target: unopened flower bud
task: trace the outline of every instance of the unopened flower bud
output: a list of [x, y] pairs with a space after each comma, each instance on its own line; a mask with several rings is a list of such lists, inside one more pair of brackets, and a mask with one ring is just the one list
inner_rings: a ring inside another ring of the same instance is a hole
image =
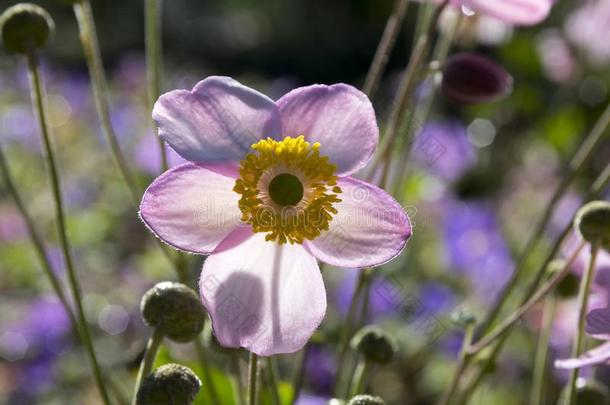
[[[590, 379], [586, 379], [581, 377], [577, 379], [576, 386], [576, 390], [574, 404], [587, 404], [606, 405], [610, 404], [610, 393], [607, 387], [596, 380]], [[568, 403], [567, 398], [568, 394], [567, 389], [564, 389], [561, 394], [558, 404], [562, 405]]]
[[472, 104], [489, 102], [497, 100], [511, 93], [513, 80], [510, 74], [500, 65], [480, 55], [472, 53], [460, 53], [453, 56], [448, 59], [443, 70], [442, 91], [448, 98], [458, 103], [465, 104]]
[[604, 201], [594, 201], [586, 204], [577, 212], [574, 224], [583, 239], [604, 249], [610, 252], [610, 202]]
[[348, 405], [385, 405], [385, 403], [383, 399], [379, 397], [369, 396], [371, 395], [360, 395], [353, 397], [348, 403]]
[[158, 368], [143, 380], [137, 395], [136, 405], [165, 405], [169, 404], [180, 405], [191, 405], [199, 391], [202, 383], [192, 370], [187, 367], [176, 364], [167, 364]]
[[[556, 295], [562, 298], [570, 298], [576, 296], [578, 293], [580, 281], [578, 276], [576, 274], [569, 272], [564, 277], [557, 286], [555, 290]], [[555, 259], [548, 263], [546, 271], [549, 278], [551, 277], [564, 269], [566, 264], [566, 261], [562, 259]]]
[[483, 197], [487, 197], [495, 193], [502, 185], [502, 178], [501, 173], [485, 168], [475, 168], [466, 172], [456, 183], [454, 187], [455, 191], [459, 199], [466, 200], [479, 199]]
[[185, 285], [173, 282], [161, 282], [146, 292], [141, 301], [141, 311], [144, 321], [150, 326], [158, 329], [168, 338], [177, 342], [187, 342], [196, 338], [202, 332], [205, 316], [204, 309], [196, 292]]
[[20, 3], [7, 9], [0, 17], [0, 26], [3, 43], [7, 50], [14, 53], [25, 54], [43, 47], [47, 42], [54, 30], [54, 24], [52, 19], [45, 9], [30, 3]]
[[465, 328], [476, 323], [476, 318], [469, 309], [460, 309], [455, 311], [451, 314], [451, 321], [457, 326], [461, 328]]
[[397, 344], [393, 337], [386, 333], [380, 328], [376, 326], [366, 326], [355, 334], [350, 343], [352, 347], [362, 353], [368, 361], [380, 364], [386, 364], [393, 360], [392, 359], [397, 351]]

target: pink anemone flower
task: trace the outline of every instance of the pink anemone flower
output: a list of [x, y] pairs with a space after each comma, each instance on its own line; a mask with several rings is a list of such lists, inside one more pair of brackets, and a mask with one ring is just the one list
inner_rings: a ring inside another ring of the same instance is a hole
[[228, 347], [243, 347], [262, 356], [294, 352], [302, 348], [320, 324], [326, 312], [326, 293], [317, 260], [339, 267], [354, 268], [377, 266], [389, 261], [401, 252], [411, 234], [411, 222], [398, 202], [381, 189], [350, 176], [366, 165], [377, 147], [379, 132], [373, 107], [365, 94], [347, 84], [315, 85], [294, 89], [276, 102], [228, 77], [208, 77], [191, 90], [175, 90], [161, 96], [154, 107], [153, 117], [159, 128], [159, 135], [180, 155], [189, 161], [162, 174], [146, 190], [140, 208], [140, 217], [161, 240], [180, 250], [206, 256], [200, 279], [201, 300], [211, 316], [213, 330], [220, 343]]
[[586, 332], [596, 339], [605, 340], [604, 343], [584, 353], [579, 357], [575, 358], [556, 360], [554, 365], [558, 368], [567, 369], [572, 369], [601, 364], [610, 363], [610, 308], [599, 308], [591, 311], [587, 314], [586, 321]]
[[[534, 25], [539, 23], [546, 19], [549, 14], [554, 3], [554, 0], [451, 0], [450, 4], [460, 7], [462, 6], [471, 11], [477, 13], [498, 19], [508, 24], [519, 25]], [[444, 0], [432, 0], [436, 3], [442, 3]]]

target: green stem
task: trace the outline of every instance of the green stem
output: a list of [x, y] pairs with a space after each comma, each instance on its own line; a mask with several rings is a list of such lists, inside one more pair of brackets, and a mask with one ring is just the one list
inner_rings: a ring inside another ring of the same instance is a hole
[[368, 373], [369, 363], [366, 359], [361, 359], [358, 363], [352, 379], [350, 383], [349, 394], [350, 398], [360, 394], [364, 394], [366, 387], [366, 381]]
[[[161, 93], [162, 67], [161, 12], [162, 4], [161, 0], [145, 0], [145, 37], [148, 93], [148, 106], [149, 112], [152, 112], [155, 103]], [[161, 161], [161, 172], [168, 170], [168, 164], [167, 155], [164, 142], [160, 137], [157, 137], [160, 151]]]
[[543, 312], [541, 323], [542, 324], [537, 345], [535, 357], [532, 387], [530, 397], [530, 404], [543, 404], [545, 393], [545, 381], [548, 359], [548, 350], [550, 338], [556, 310], [557, 298], [555, 294], [551, 294], [546, 297]]
[[211, 373], [209, 365], [210, 363], [206, 356], [205, 349], [203, 343], [198, 336], [193, 342], [196, 349], [199, 361], [202, 371], [204, 378], [207, 382], [208, 391], [213, 404], [219, 403], [219, 397], [217, 389]]
[[79, 335], [78, 328], [78, 323], [72, 310], [69, 304], [60, 282], [54, 272], [44, 245], [43, 239], [40, 235], [35, 226], [33, 220], [28, 211], [16, 187], [9, 168], [8, 164], [1, 146], [0, 147], [0, 168], [2, 172], [2, 178], [17, 207], [24, 222], [33, 246], [45, 273], [49, 280], [53, 289], [65, 310], [69, 318], [73, 328], [77, 336]]
[[533, 231], [528, 238], [509, 281], [504, 286], [495, 304], [482, 324], [481, 329], [483, 331], [487, 330], [497, 318], [509, 296], [515, 287], [519, 284], [518, 282], [526, 268], [525, 264], [540, 241], [547, 225], [557, 205], [577, 175], [592, 157], [594, 152], [606, 133], [610, 123], [610, 103], [604, 111], [588, 135], [575, 153], [568, 165], [568, 172], [563, 178], [549, 202], [541, 218], [537, 223]]
[[248, 396], [248, 405], [257, 405], [258, 390], [258, 386], [257, 382], [258, 378], [258, 356], [252, 352], [250, 353], [249, 368]]
[[375, 93], [388, 61], [392, 50], [396, 42], [396, 39], [403, 21], [405, 17], [409, 2], [408, 0], [395, 0], [394, 7], [392, 13], [388, 19], [385, 27], [383, 35], [378, 45], [375, 55], [368, 72], [363, 87], [363, 92], [370, 97]]
[[[415, 89], [421, 68], [428, 54], [428, 49], [437, 23], [443, 11], [448, 4], [448, 0], [444, 0], [436, 9], [428, 25], [426, 32], [419, 37], [416, 44], [404, 73], [397, 93], [393, 105], [385, 135], [380, 144], [377, 152], [373, 160], [369, 165], [368, 180], [375, 174], [375, 170], [379, 164], [386, 161], [396, 140], [397, 134], [406, 115], [407, 111], [407, 106]], [[406, 139], [404, 143], [409, 144], [410, 139]]]
[[278, 390], [275, 365], [272, 357], [265, 357], [265, 368], [268, 384], [269, 389], [271, 396], [271, 398], [273, 405], [281, 405], [280, 395]]
[[473, 355], [479, 352], [493, 342], [511, 328], [513, 324], [520, 320], [523, 315], [541, 299], [554, 289], [569, 271], [573, 263], [584, 246], [582, 242], [565, 264], [563, 269], [555, 274], [521, 306], [490, 332], [470, 347], [469, 354]]
[[296, 362], [295, 370], [292, 382], [293, 390], [291, 399], [289, 404], [294, 404], [298, 398], [301, 390], [304, 383], [305, 375], [305, 368], [308, 355], [309, 345], [307, 344], [299, 353]]
[[[578, 301], [579, 314], [577, 330], [572, 349], [572, 357], [576, 358], [582, 353], [584, 344], [584, 333], [586, 317], [588, 310], [588, 301], [593, 278], [594, 278], [596, 259], [597, 258], [598, 248], [597, 244], [592, 244], [590, 251], [591, 255], [589, 265], [581, 280]], [[580, 368], [576, 368], [571, 371], [568, 384], [567, 405], [571, 405], [575, 403], [576, 395], [576, 383], [579, 373]]]
[[439, 402], [439, 405], [448, 405], [453, 398], [458, 387], [462, 375], [467, 367], [469, 355], [468, 350], [472, 341], [474, 333], [474, 323], [466, 325], [465, 333], [457, 364], [448, 388]]
[[74, 3], [74, 10], [78, 24], [80, 33], [80, 37], [89, 71], [95, 105], [98, 117], [101, 125], [102, 131], [110, 147], [114, 161], [128, 189], [133, 204], [137, 204], [140, 197], [140, 188], [137, 183], [127, 164], [121, 149], [111, 122], [107, 96], [107, 84], [104, 72], [101, 54], [99, 47], [94, 20], [89, 0], [81, 0]]
[[367, 269], [362, 269], [359, 274], [356, 287], [352, 297], [349, 309], [342, 329], [341, 340], [337, 365], [337, 374], [335, 378], [335, 396], [340, 396], [340, 392], [345, 366], [345, 358], [349, 347], [349, 343], [352, 335], [352, 328], [360, 300], [360, 297], [366, 286], [367, 273]]
[[242, 372], [241, 368], [239, 355], [236, 353], [231, 353], [231, 361], [233, 372], [235, 375], [235, 388], [234, 388], [236, 400], [239, 405], [245, 405], [246, 401], [244, 395], [244, 386], [242, 380]]
[[136, 405], [138, 392], [144, 379], [151, 374], [153, 368], [157, 353], [163, 341], [164, 337], [163, 333], [158, 329], [156, 327], [148, 341], [146, 349], [140, 366], [135, 385], [133, 394], [132, 405]]
[[107, 405], [111, 404], [109, 398], [92, 342], [82, 303], [81, 290], [72, 259], [66, 228], [59, 174], [57, 168], [46, 117], [44, 89], [41, 81], [38, 62], [35, 54], [31, 53], [28, 56], [29, 75], [31, 86], [32, 100], [39, 123], [44, 147], [48, 173], [52, 190], [60, 244], [67, 270], [69, 283], [76, 307], [83, 342], [93, 369], [95, 379], [103, 401]]

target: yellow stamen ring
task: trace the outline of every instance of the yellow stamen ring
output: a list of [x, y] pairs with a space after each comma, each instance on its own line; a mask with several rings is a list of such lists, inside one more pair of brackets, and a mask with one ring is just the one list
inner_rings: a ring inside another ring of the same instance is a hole
[[281, 142], [268, 138], [252, 145], [253, 153], [248, 154], [240, 164], [240, 178], [237, 179], [233, 190], [241, 195], [238, 205], [242, 213], [242, 221], [251, 224], [253, 231], [267, 233], [265, 240], [281, 243], [300, 244], [305, 240], [314, 240], [321, 232], [329, 229], [329, 224], [337, 210], [333, 205], [341, 201], [338, 196], [342, 191], [337, 185], [337, 178], [335, 174], [337, 167], [329, 162], [328, 158], [319, 154], [320, 143], [308, 144], [303, 135], [296, 138], [286, 137]]

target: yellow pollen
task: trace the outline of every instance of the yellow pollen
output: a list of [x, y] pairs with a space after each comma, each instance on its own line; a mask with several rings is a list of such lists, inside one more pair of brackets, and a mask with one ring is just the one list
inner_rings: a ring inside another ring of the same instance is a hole
[[[240, 162], [240, 178], [237, 179], [233, 190], [241, 195], [238, 205], [242, 213], [242, 221], [251, 224], [253, 231], [267, 233], [265, 240], [280, 243], [301, 244], [305, 240], [312, 240], [319, 236], [321, 232], [329, 229], [329, 223], [337, 212], [334, 204], [342, 201], [337, 197], [342, 191], [337, 185], [336, 166], [330, 163], [328, 158], [319, 154], [320, 143], [309, 144], [302, 135], [296, 138], [286, 137], [281, 142], [268, 138], [252, 145], [253, 152], [249, 154]], [[269, 192], [269, 184], [278, 176], [287, 174], [296, 177], [303, 187], [302, 198], [294, 205], [283, 206], [276, 203]]]

